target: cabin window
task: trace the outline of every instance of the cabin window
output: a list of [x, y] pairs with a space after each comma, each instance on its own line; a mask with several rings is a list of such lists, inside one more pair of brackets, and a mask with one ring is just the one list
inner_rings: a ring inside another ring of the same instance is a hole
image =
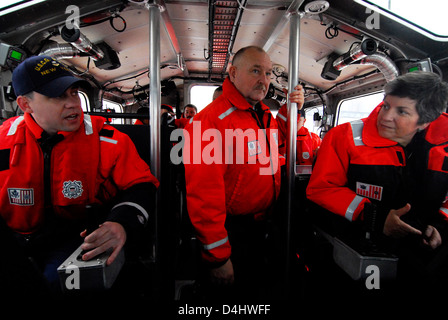
[[87, 113], [89, 110], [89, 102], [87, 94], [81, 91], [78, 91], [78, 95], [80, 99], [81, 103], [81, 107], [82, 107], [84, 113]]
[[[102, 112], [121, 113], [123, 113], [123, 108], [121, 104], [109, 100], [103, 99], [102, 108]], [[90, 107], [89, 100], [87, 94], [79, 90], [78, 94], [81, 102], [81, 106], [83, 110], [84, 113], [88, 113], [90, 110], [91, 112]], [[110, 124], [122, 124], [124, 123], [124, 119], [120, 118], [110, 118], [111, 120]]]
[[305, 116], [306, 120], [304, 124], [304, 125], [309, 131], [317, 134], [320, 135], [321, 123], [319, 120], [314, 121], [314, 117], [315, 113], [318, 113], [320, 117], [321, 120], [323, 116], [323, 106], [321, 105], [322, 106], [317, 106], [305, 109]]
[[[354, 0], [372, 10], [388, 17], [414, 30], [439, 41], [445, 41], [448, 36], [447, 28], [445, 23], [446, 11], [439, 9], [445, 6], [445, 0], [427, 0], [424, 4], [420, 1], [398, 0]], [[382, 28], [379, 24], [376, 28]]]
[[[109, 100], [103, 99], [102, 107], [103, 111], [104, 112], [119, 113], [123, 113], [123, 108], [121, 104]], [[111, 124], [122, 124], [124, 123], [124, 119], [120, 118], [111, 118]]]
[[342, 124], [348, 122], [361, 119], [367, 117], [376, 106], [383, 100], [384, 96], [384, 92], [379, 92], [377, 93], [371, 94], [349, 99], [343, 100], [340, 103], [338, 107], [336, 125]]
[[190, 90], [190, 103], [195, 105], [197, 108], [199, 113], [199, 111], [200, 111], [213, 101], [213, 94], [215, 90], [219, 86], [215, 85], [193, 85]]

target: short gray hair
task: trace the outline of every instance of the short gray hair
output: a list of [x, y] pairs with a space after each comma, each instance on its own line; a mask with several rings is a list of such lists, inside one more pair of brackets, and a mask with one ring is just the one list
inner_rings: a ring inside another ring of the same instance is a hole
[[234, 65], [238, 63], [240, 58], [243, 57], [244, 53], [248, 50], [257, 50], [255, 51], [266, 53], [264, 49], [260, 47], [252, 45], [253, 46], [250, 46], [244, 47], [237, 51], [233, 57], [232, 61], [232, 65]]
[[386, 84], [384, 90], [386, 96], [390, 95], [402, 98], [408, 98], [416, 101], [416, 107], [419, 117], [418, 124], [422, 124], [432, 122], [444, 112], [447, 110], [448, 102], [448, 84], [442, 80], [440, 76], [431, 72], [411, 72], [398, 77], [394, 80]]

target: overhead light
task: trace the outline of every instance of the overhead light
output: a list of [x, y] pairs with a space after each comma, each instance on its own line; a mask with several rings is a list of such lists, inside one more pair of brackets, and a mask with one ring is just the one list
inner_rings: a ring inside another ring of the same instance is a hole
[[329, 8], [330, 5], [328, 1], [313, 1], [311, 2], [306, 4], [304, 9], [306, 13], [311, 14], [319, 14], [325, 11]]
[[274, 64], [272, 68], [272, 69], [274, 73], [279, 75], [280, 74], [281, 74], [286, 71], [286, 68], [282, 65], [278, 64]]

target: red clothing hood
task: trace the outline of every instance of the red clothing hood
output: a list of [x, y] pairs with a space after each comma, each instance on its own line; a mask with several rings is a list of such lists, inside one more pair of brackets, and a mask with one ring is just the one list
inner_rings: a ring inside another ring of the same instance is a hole
[[[439, 145], [447, 141], [448, 141], [448, 113], [444, 113], [431, 123], [427, 129], [426, 138], [426, 140], [430, 143], [435, 145]], [[446, 130], [440, 130], [440, 128], [444, 128]]]
[[377, 124], [378, 114], [383, 104], [384, 103], [380, 103], [371, 113], [368, 117], [362, 120], [364, 123], [364, 127], [362, 133], [362, 140], [365, 145], [372, 147], [387, 147], [397, 145], [397, 142], [384, 138], [380, 136], [377, 128]]

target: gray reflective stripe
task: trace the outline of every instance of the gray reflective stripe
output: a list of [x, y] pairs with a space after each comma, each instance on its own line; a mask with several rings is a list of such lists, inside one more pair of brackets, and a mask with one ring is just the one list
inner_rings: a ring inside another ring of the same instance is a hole
[[101, 136], [100, 137], [100, 141], [109, 142], [107, 143], [117, 144], [118, 141], [116, 140]]
[[118, 207], [125, 205], [127, 206], [131, 206], [137, 209], [141, 212], [145, 219], [146, 222], [149, 218], [149, 214], [148, 213], [143, 207], [136, 203], [130, 202], [123, 202], [114, 206], [112, 209], [113, 210]]
[[90, 115], [85, 114], [84, 116], [84, 120], [85, 130], [86, 135], [90, 135], [93, 134], [93, 130], [92, 123]]
[[219, 119], [222, 120], [229, 115], [235, 110], [237, 109], [237, 108], [233, 106], [233, 107], [230, 108], [219, 116]]
[[352, 130], [353, 136], [353, 138], [355, 146], [363, 146], [364, 144], [362, 140], [362, 132], [364, 124], [362, 120], [355, 120], [357, 121], [350, 122]]
[[207, 244], [203, 245], [203, 249], [208, 251], [218, 247], [228, 242], [228, 237], [225, 238], [210, 244]]
[[356, 195], [353, 200], [350, 204], [346, 211], [345, 216], [349, 221], [353, 221], [353, 217], [354, 213], [364, 198], [365, 197], [363, 197]]
[[18, 126], [22, 121], [24, 118], [24, 116], [20, 116], [15, 120], [14, 121], [11, 126], [7, 134], [7, 136], [10, 136], [15, 134]]
[[446, 215], [448, 216], [448, 209], [446, 208], [441, 207], [440, 210], [442, 212]]
[[[277, 133], [275, 132], [273, 132], [272, 135], [277, 145], [279, 144], [278, 139]], [[276, 130], [275, 128], [274, 130]]]
[[277, 113], [277, 118], [279, 118], [286, 122], [287, 120], [287, 118], [281, 114]]

